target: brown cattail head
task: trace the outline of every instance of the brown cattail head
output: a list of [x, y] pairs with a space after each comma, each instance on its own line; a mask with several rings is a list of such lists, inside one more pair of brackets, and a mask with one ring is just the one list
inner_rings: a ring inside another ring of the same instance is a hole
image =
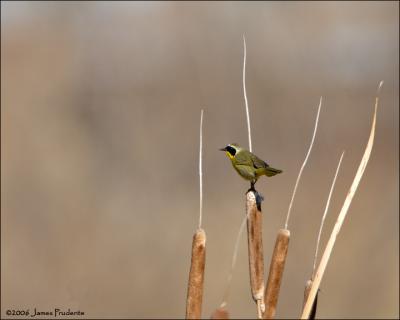
[[275, 315], [283, 273], [287, 254], [289, 241], [290, 237], [290, 231], [286, 229], [280, 229], [278, 233], [272, 258], [270, 266], [269, 274], [266, 288], [265, 293], [265, 312], [263, 316], [264, 319], [272, 319]]
[[248, 244], [249, 264], [251, 288], [252, 295], [257, 304], [259, 317], [262, 313], [265, 310], [263, 301], [264, 299], [264, 260], [263, 255], [262, 232], [262, 215], [260, 203], [257, 203], [257, 194], [253, 191], [249, 191], [246, 196], [247, 232], [248, 230]]
[[192, 248], [191, 264], [189, 276], [188, 290], [187, 294], [186, 313], [186, 319], [200, 319], [201, 315], [202, 302], [203, 290], [204, 276], [205, 266], [205, 254], [206, 249], [205, 245], [206, 241], [206, 235], [204, 229], [198, 229], [193, 237]]
[[212, 313], [211, 318], [212, 319], [229, 319], [229, 315], [228, 311], [224, 308], [223, 307], [219, 307]]

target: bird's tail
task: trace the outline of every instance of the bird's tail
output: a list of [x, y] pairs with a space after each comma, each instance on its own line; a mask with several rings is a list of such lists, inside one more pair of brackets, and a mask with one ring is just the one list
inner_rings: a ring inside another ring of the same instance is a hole
[[267, 167], [266, 169], [265, 167], [265, 175], [269, 177], [273, 176], [277, 174], [282, 173], [282, 170], [276, 169], [271, 167]]

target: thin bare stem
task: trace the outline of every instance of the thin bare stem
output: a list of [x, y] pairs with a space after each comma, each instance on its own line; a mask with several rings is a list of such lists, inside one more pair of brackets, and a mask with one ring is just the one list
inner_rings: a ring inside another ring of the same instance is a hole
[[[318, 300], [318, 291], [317, 294], [313, 303], [310, 315], [308, 319], [309, 320], [314, 320], [316, 317], [317, 306]], [[312, 284], [312, 280], [308, 280], [306, 283], [304, 294], [303, 306], [303, 308], [308, 298], [308, 296], [310, 292]]]
[[383, 81], [381, 81], [378, 87], [377, 94], [375, 101], [375, 107], [369, 139], [363, 156], [351, 186], [345, 200], [325, 249], [313, 281], [309, 295], [301, 316], [302, 319], [308, 319], [317, 293], [331, 254], [337, 237], [346, 216], [352, 200], [354, 196], [363, 175], [371, 153], [374, 141], [377, 109], [379, 100], [378, 94], [383, 83]]
[[328, 198], [323, 215], [321, 222], [317, 240], [316, 248], [313, 265], [312, 275], [311, 280], [312, 278], [313, 280], [315, 271], [317, 258], [319, 246], [321, 236], [323, 227], [330, 203], [331, 198], [336, 181], [337, 177], [341, 164], [345, 151], [343, 151], [339, 161], [331, 187]]
[[297, 187], [301, 177], [304, 168], [306, 164], [312, 148], [315, 138], [318, 125], [319, 116], [322, 103], [322, 96], [320, 99], [317, 116], [316, 118], [314, 130], [311, 142], [307, 154], [299, 172], [295, 185], [291, 200], [290, 202], [288, 211], [285, 224], [285, 229], [287, 229], [292, 206], [294, 198], [296, 193]]
[[247, 122], [248, 132], [249, 147], [249, 151], [252, 152], [251, 130], [250, 123], [249, 109], [248, 105], [248, 101], [247, 97], [245, 80], [246, 70], [246, 42], [244, 34], [243, 37], [244, 52], [243, 65], [243, 88], [244, 96], [246, 111]]
[[224, 294], [222, 304], [221, 302], [220, 308], [224, 308], [227, 304], [227, 301], [229, 296], [232, 278], [233, 278], [233, 272], [236, 264], [239, 245], [240, 242], [239, 242], [245, 227], [248, 216], [247, 214], [243, 219], [239, 229], [235, 243], [233, 256], [232, 259], [231, 268], [228, 275], [228, 279], [226, 289]]
[[305, 289], [304, 292], [303, 307], [304, 307], [309, 295], [311, 288], [312, 284], [312, 280], [308, 280], [306, 283]]
[[203, 116], [204, 110], [201, 110], [200, 129], [200, 137], [199, 156], [199, 190], [200, 194], [199, 219], [199, 224], [198, 228], [201, 229], [202, 223], [203, 196], [203, 192], [202, 175], [203, 177], [202, 170], [202, 138], [203, 120]]

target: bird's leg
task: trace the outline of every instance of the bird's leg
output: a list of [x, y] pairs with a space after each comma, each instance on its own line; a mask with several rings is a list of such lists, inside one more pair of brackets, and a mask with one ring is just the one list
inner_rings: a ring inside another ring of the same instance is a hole
[[255, 192], [253, 193], [257, 193], [257, 192], [254, 186], [256, 181], [254, 180], [253, 180], [250, 182], [251, 184], [250, 190], [249, 188], [246, 193], [250, 192], [251, 191]]
[[254, 186], [257, 181], [257, 179], [250, 181], [251, 185], [250, 189], [247, 190], [246, 195], [249, 192], [253, 192], [255, 196], [256, 200], [256, 204], [259, 211], [261, 211], [261, 204], [264, 199], [264, 197], [256, 190]]
[[264, 199], [263, 195], [256, 190], [255, 190], [254, 186], [258, 179], [256, 178], [252, 184], [253, 190], [255, 194], [256, 199], [256, 203], [259, 211], [261, 211], [261, 204]]

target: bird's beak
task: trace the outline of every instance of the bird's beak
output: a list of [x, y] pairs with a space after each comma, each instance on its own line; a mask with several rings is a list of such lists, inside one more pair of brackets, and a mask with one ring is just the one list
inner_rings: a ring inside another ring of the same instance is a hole
[[224, 148], [218, 149], [221, 151], [226, 151], [226, 147]]

